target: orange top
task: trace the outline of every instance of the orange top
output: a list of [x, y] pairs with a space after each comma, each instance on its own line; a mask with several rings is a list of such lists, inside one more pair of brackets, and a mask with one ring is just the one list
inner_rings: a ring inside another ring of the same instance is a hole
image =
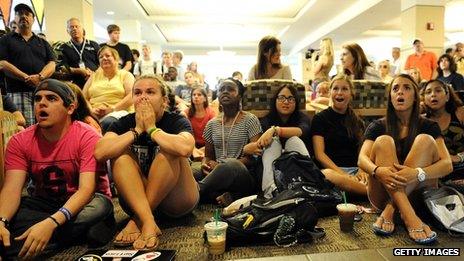
[[435, 54], [431, 52], [425, 51], [420, 55], [417, 55], [416, 53], [409, 55], [406, 61], [405, 68], [403, 69], [408, 70], [415, 67], [418, 68], [421, 74], [422, 79], [427, 80], [427, 81], [431, 79], [434, 71], [436, 70], [437, 66], [437, 58]]

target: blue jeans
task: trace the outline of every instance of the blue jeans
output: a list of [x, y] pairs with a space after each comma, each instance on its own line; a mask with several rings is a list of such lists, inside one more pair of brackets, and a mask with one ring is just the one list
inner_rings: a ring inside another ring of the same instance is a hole
[[[45, 250], [52, 250], [63, 247], [84, 242], [94, 246], [100, 246], [105, 244], [112, 239], [115, 231], [115, 227], [113, 207], [112, 201], [102, 194], [96, 193], [93, 199], [76, 215], [72, 219], [56, 229], [53, 234]], [[22, 234], [32, 226], [46, 219], [57, 211], [65, 202], [57, 202], [52, 199], [47, 199], [36, 197], [26, 196], [21, 199], [20, 207], [13, 218], [12, 218], [9, 229], [11, 235], [10, 238], [11, 246], [5, 249], [0, 248], [0, 255], [8, 257], [17, 256], [24, 242], [13, 240], [16, 237]]]
[[353, 176], [357, 174], [359, 169], [358, 167], [340, 167], [340, 170], [341, 168], [344, 172], [348, 173], [348, 174]]
[[[273, 138], [271, 145], [265, 149], [262, 156], [263, 168], [263, 174], [261, 188], [264, 193], [264, 197], [268, 198], [272, 198], [272, 193], [276, 188], [274, 181], [274, 176], [273, 163], [275, 159], [279, 158], [282, 154], [282, 146], [278, 138]], [[285, 142], [285, 147], [284, 151], [288, 152], [293, 151], [298, 152], [303, 155], [309, 156], [309, 153], [303, 141], [297, 136], [293, 136]]]

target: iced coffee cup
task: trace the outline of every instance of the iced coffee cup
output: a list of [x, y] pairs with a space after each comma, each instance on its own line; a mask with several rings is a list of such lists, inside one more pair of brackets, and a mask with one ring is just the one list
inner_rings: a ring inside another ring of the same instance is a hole
[[345, 232], [349, 232], [353, 230], [354, 218], [355, 214], [357, 213], [357, 209], [356, 205], [347, 203], [347, 204], [343, 203], [337, 205], [338, 215], [339, 215], [340, 227], [341, 231]]
[[213, 255], [219, 255], [224, 253], [225, 252], [226, 240], [226, 232], [228, 225], [226, 222], [212, 222], [206, 223], [204, 227], [206, 231], [207, 235], [207, 239], [209, 247], [209, 253]]

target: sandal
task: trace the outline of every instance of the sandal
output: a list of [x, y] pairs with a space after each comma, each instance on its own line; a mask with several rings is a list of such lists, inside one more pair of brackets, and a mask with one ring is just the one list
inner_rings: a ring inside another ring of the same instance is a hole
[[433, 231], [431, 231], [431, 235], [424, 239], [413, 239], [415, 238], [411, 237], [411, 233], [425, 233], [424, 227], [427, 225], [423, 224], [422, 223], [422, 227], [417, 229], [408, 229], [408, 232], [409, 236], [415, 243], [423, 245], [431, 244], [437, 240], [437, 233]]
[[[121, 230], [113, 241], [113, 245], [116, 247], [125, 247], [132, 246], [135, 241], [140, 237], [141, 233], [140, 231], [134, 232], [129, 232], [123, 229], [124, 230]], [[126, 237], [131, 237], [131, 235], [137, 235], [135, 240], [126, 241], [122, 240], [117, 240], [116, 238], [122, 233], [123, 238]]]
[[[151, 234], [147, 236], [140, 235], [140, 237], [136, 240], [134, 241], [133, 245], [134, 249], [144, 251], [151, 251], [155, 250], [158, 246], [159, 242], [158, 235], [154, 234]], [[143, 241], [144, 244], [142, 245], [145, 247], [140, 248], [136, 247], [137, 241]], [[155, 239], [153, 246], [151, 246], [147, 247], [149, 241], [153, 239]]]
[[[374, 223], [372, 226], [372, 228], [375, 234], [382, 236], [389, 236], [393, 234], [395, 230], [395, 225], [392, 221], [386, 220], [385, 219], [383, 216], [379, 216], [378, 219], [381, 219], [382, 224], [379, 226], [378, 226]], [[390, 231], [385, 230], [381, 227], [383, 227], [383, 224], [388, 224], [393, 226], [393, 229]]]

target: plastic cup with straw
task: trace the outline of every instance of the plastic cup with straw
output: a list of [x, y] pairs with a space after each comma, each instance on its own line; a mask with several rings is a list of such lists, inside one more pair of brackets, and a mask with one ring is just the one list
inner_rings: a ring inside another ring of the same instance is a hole
[[345, 191], [342, 191], [343, 200], [344, 200], [345, 207], [347, 207], [347, 200]]
[[[219, 218], [220, 214], [219, 213], [219, 209], [215, 209], [214, 214], [214, 216], [215, 226], [218, 227]], [[216, 231], [216, 234], [220, 232]]]

